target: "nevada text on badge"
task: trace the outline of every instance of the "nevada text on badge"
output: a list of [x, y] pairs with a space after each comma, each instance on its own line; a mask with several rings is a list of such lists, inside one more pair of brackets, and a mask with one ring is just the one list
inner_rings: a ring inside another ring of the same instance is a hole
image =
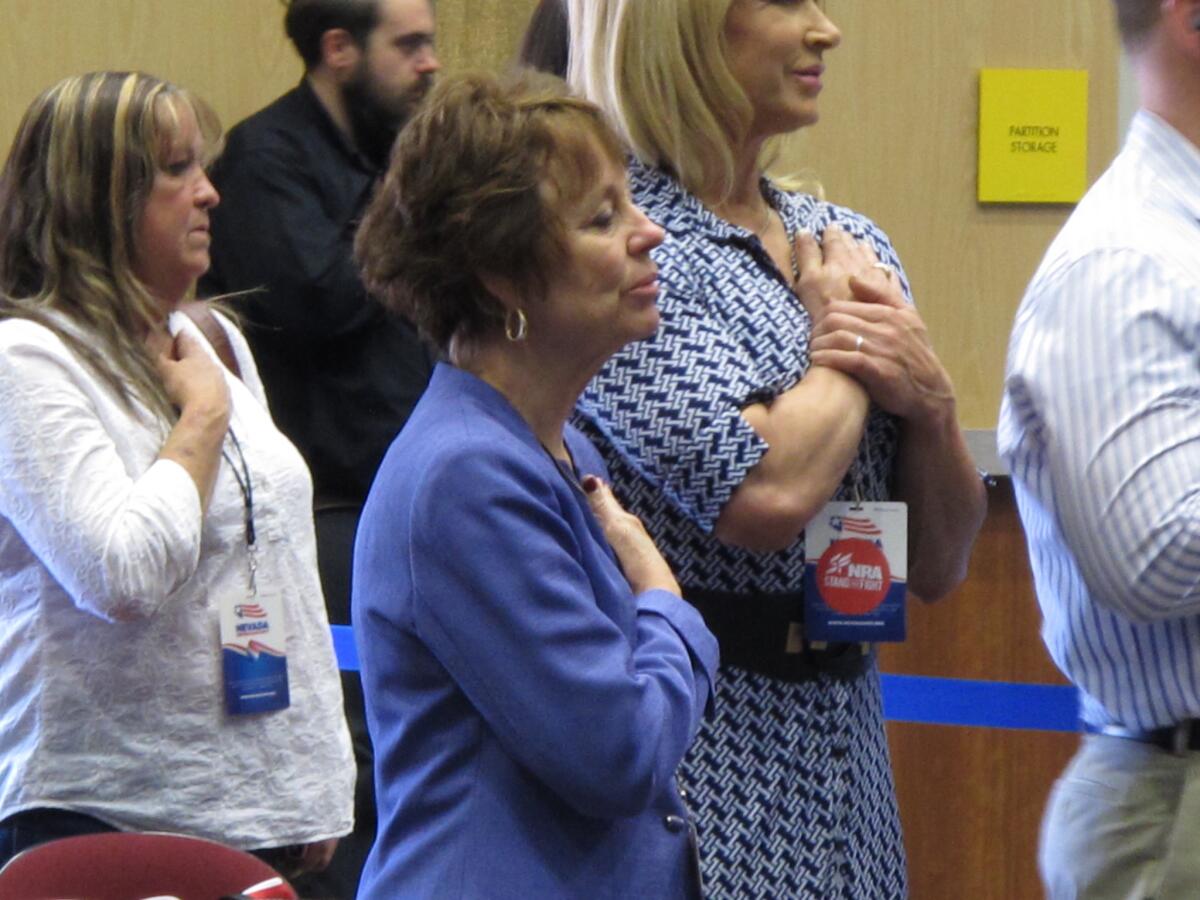
[[282, 606], [276, 597], [266, 595], [233, 604], [225, 604], [221, 611], [223, 675], [226, 709], [229, 714], [237, 715], [269, 712], [287, 708], [290, 702], [287, 671], [286, 646]]
[[905, 637], [905, 613], [907, 566], [907, 504], [890, 502], [828, 503], [806, 529], [806, 561], [804, 579], [805, 605], [804, 635], [808, 640], [837, 642], [902, 641]]

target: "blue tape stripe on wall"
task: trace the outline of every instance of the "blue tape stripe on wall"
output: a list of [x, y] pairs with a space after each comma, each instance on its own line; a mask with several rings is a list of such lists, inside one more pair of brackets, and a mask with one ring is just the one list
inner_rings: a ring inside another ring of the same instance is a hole
[[344, 625], [331, 625], [334, 646], [340, 669], [348, 671], [358, 671], [360, 667], [356, 646], [353, 635], [352, 627]]
[[1071, 732], [1079, 730], [1078, 692], [1072, 686], [998, 682], [883, 674], [882, 681], [885, 717], [891, 720], [937, 724]]
[[[885, 674], [881, 676], [885, 716], [891, 720], [920, 723], [1071, 732], [1079, 729], [1077, 691], [1069, 686], [981, 681]], [[344, 670], [358, 670], [359, 663], [351, 627], [334, 625], [331, 630], [340, 667]]]

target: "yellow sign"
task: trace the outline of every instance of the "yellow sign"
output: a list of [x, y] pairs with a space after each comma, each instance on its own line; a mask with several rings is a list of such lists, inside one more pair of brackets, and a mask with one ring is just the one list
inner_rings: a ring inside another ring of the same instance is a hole
[[980, 79], [978, 201], [983, 202], [1022, 203], [1072, 203], [1078, 201], [1086, 190], [1087, 142], [1087, 71], [1077, 70], [981, 69]]

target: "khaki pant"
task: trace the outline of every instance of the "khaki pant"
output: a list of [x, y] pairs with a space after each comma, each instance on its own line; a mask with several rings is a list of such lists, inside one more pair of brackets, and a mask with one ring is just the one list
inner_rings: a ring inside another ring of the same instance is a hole
[[1089, 734], [1053, 789], [1043, 819], [1038, 863], [1048, 899], [1053, 900], [1195, 900], [1200, 897], [1200, 751], [1177, 756], [1151, 745], [1116, 737]]

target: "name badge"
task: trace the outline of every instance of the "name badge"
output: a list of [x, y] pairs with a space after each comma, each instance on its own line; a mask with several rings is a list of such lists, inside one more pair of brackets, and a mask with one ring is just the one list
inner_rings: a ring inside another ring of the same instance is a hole
[[233, 715], [269, 712], [287, 708], [290, 702], [288, 685], [284, 609], [282, 599], [276, 592], [252, 590], [250, 594], [239, 602], [222, 603], [220, 611], [220, 630], [226, 712]]
[[804, 634], [809, 641], [850, 642], [897, 642], [905, 640], [905, 618], [907, 563], [907, 504], [894, 502], [831, 502], [806, 526], [806, 558], [804, 576], [805, 608]]

